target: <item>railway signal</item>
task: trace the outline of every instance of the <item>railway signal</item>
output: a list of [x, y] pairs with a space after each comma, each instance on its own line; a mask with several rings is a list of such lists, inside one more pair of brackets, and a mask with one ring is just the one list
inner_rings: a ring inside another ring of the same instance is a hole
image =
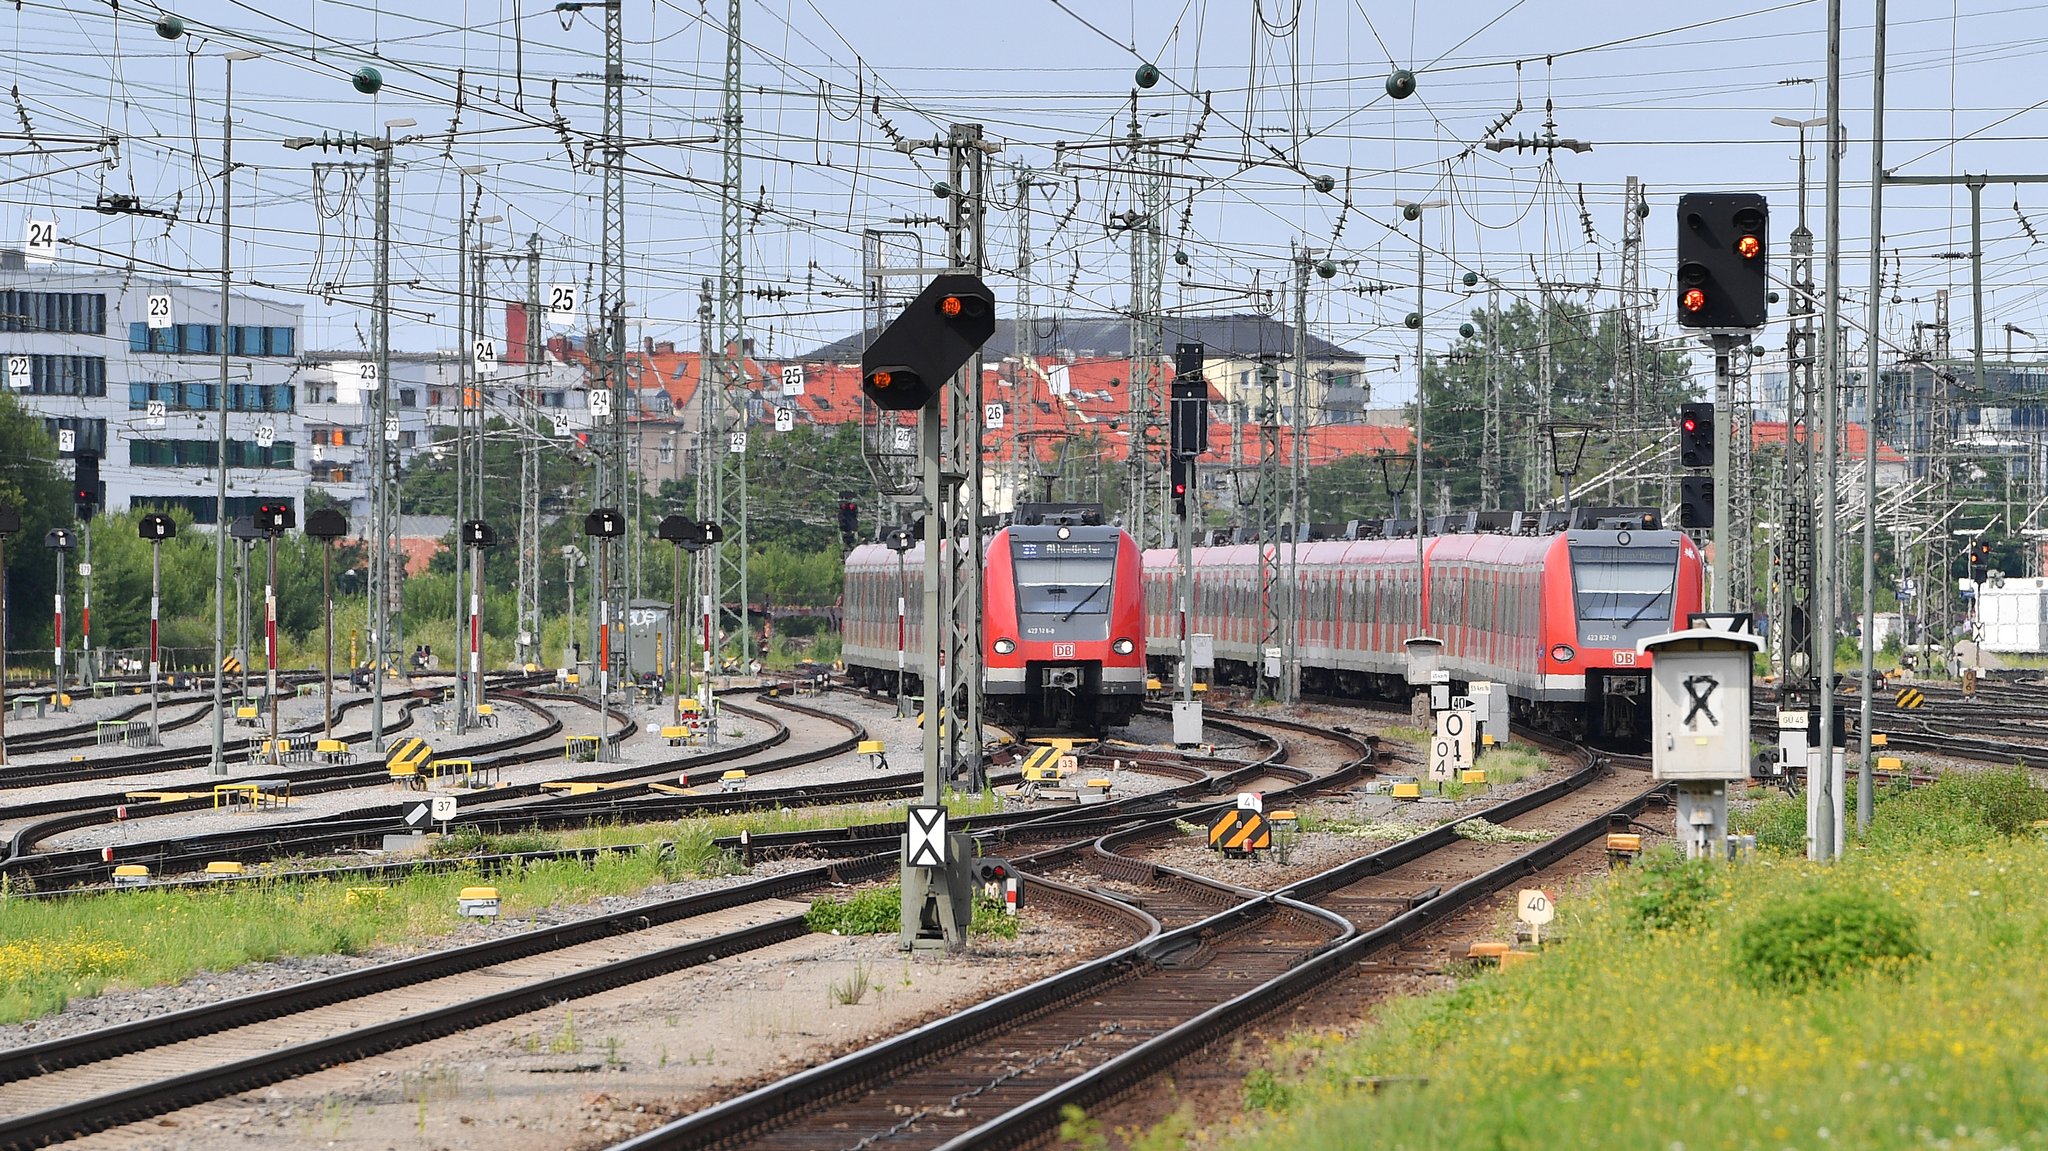
[[995, 332], [995, 310], [992, 292], [978, 275], [951, 272], [937, 276], [874, 341], [862, 355], [863, 392], [879, 409], [910, 412], [923, 409], [935, 399], [947, 380], [960, 370]]
[[1171, 409], [1170, 444], [1172, 455], [1177, 460], [1202, 454], [1208, 450], [1208, 391], [1203, 371], [1205, 345], [1198, 343], [1184, 343], [1176, 346], [1175, 377], [1170, 388]]
[[1714, 407], [1710, 403], [1690, 402], [1681, 405], [1679, 421], [1681, 465], [1688, 468], [1708, 468], [1713, 466], [1716, 432]]
[[1761, 328], [1767, 320], [1768, 286], [1768, 206], [1763, 196], [1755, 193], [1690, 193], [1679, 197], [1677, 238], [1678, 320], [1681, 327], [1723, 331], [1747, 331]]
[[100, 477], [99, 458], [95, 453], [80, 451], [75, 456], [74, 502], [77, 519], [83, 522], [90, 521], [103, 502], [103, 485]]
[[1187, 496], [1189, 484], [1189, 474], [1192, 469], [1192, 461], [1177, 454], [1171, 460], [1171, 490], [1175, 516], [1184, 520], [1188, 514]]
[[1688, 529], [1711, 528], [1715, 525], [1714, 503], [1715, 483], [1711, 476], [1683, 476], [1681, 480], [1680, 527]]
[[859, 528], [859, 506], [851, 491], [841, 491], [838, 512], [838, 527], [845, 545], [851, 547]]
[[258, 505], [254, 519], [256, 527], [263, 532], [273, 536], [278, 535], [296, 526], [295, 512], [292, 504], [288, 500], [279, 502], [266, 502]]

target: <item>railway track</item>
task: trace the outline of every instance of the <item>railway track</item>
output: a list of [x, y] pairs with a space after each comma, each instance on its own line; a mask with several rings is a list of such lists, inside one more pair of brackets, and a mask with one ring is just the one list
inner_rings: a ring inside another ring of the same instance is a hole
[[1555, 834], [1538, 847], [1474, 843], [1450, 824], [1271, 893], [1248, 892], [1121, 854], [1129, 844], [1165, 831], [1167, 820], [1103, 837], [1091, 846], [1097, 857], [1122, 860], [1119, 877], [1183, 899], [1170, 913], [1194, 915], [1202, 904], [1237, 898], [1232, 905], [1050, 979], [704, 1110], [620, 1145], [621, 1150], [712, 1148], [930, 1147], [1022, 1146], [1045, 1136], [1066, 1104], [1098, 1104], [1231, 1030], [1285, 1005], [1319, 984], [1599, 836], [1614, 815], [1648, 802], [1653, 791], [1639, 776], [1617, 780], [1603, 762], [1591, 762], [1565, 780], [1493, 806], [1482, 815], [1496, 823], [1538, 823]]

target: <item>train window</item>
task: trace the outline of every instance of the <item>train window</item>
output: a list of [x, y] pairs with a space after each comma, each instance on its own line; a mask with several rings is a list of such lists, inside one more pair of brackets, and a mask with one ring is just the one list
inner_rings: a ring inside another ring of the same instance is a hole
[[1028, 614], [1105, 614], [1110, 610], [1112, 597], [1107, 593], [1114, 577], [1115, 559], [1090, 557], [1020, 557], [1014, 560], [1018, 612]]
[[1678, 548], [1674, 547], [1636, 546], [1632, 547], [1584, 545], [1570, 548], [1577, 615], [1581, 622], [1595, 621], [1627, 624], [1649, 622], [1662, 626], [1670, 625], [1677, 572]]

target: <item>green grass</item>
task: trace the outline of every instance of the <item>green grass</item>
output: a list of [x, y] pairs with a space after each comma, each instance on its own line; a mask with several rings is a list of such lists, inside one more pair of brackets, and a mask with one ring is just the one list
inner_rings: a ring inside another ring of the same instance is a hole
[[[1974, 773], [1909, 793], [1882, 795], [1871, 835], [1832, 867], [1769, 851], [1742, 868], [1653, 857], [1586, 894], [1560, 900], [1560, 935], [1570, 939], [1531, 964], [1473, 975], [1452, 991], [1393, 1003], [1357, 1038], [1311, 1034], [1290, 1038], [1244, 1087], [1248, 1128], [1224, 1144], [1258, 1150], [1537, 1148], [1990, 1148], [2048, 1146], [2048, 874], [2048, 840], [2030, 826], [2048, 799], [2019, 773]], [[1774, 799], [1759, 827], [1783, 826]]]
[[[844, 899], [829, 897], [814, 900], [806, 914], [806, 922], [812, 931], [848, 935], [897, 933], [900, 929], [902, 890], [898, 884], [866, 889]], [[1015, 940], [1018, 934], [1019, 920], [1005, 911], [1002, 902], [977, 893], [969, 929], [970, 936]]]
[[[465, 921], [456, 913], [456, 893], [479, 883], [498, 886], [507, 918], [543, 907], [570, 905], [603, 896], [633, 893], [696, 872], [684, 859], [649, 851], [606, 856], [589, 865], [568, 861], [547, 861], [510, 874], [483, 879], [473, 872], [419, 873], [383, 884], [331, 882], [250, 882], [191, 889], [158, 888], [42, 901], [0, 900], [0, 1022], [14, 1022], [60, 1011], [69, 1000], [109, 990], [176, 983], [200, 971], [223, 971], [249, 963], [292, 956], [360, 953], [384, 944], [416, 942], [455, 932]], [[364, 888], [363, 897], [350, 899], [350, 887]]]
[[[464, 922], [455, 912], [455, 893], [479, 882], [499, 886], [505, 916], [643, 890], [678, 878], [732, 875], [742, 870], [739, 860], [715, 841], [739, 833], [813, 830], [903, 819], [900, 801], [792, 809], [763, 809], [655, 824], [608, 824], [561, 832], [528, 830], [493, 836], [462, 830], [437, 843], [436, 855], [450, 856], [642, 845], [647, 849], [601, 856], [594, 862], [548, 861], [484, 881], [473, 872], [418, 873], [390, 882], [247, 882], [183, 890], [162, 888], [40, 901], [7, 900], [0, 885], [0, 1024], [59, 1012], [69, 1000], [108, 990], [175, 983], [197, 972], [292, 956], [359, 953], [380, 945], [414, 941], [452, 933]], [[953, 794], [946, 801], [956, 815], [1000, 811], [1002, 801], [991, 793]], [[349, 900], [349, 887], [386, 887], [375, 896]]]

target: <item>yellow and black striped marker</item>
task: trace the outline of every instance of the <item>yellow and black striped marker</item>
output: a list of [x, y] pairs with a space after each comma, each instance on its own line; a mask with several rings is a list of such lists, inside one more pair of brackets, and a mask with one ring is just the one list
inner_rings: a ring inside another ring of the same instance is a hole
[[228, 674], [239, 674], [242, 670], [242, 663], [238, 657], [231, 655], [224, 658], [220, 666], [223, 673]]
[[1210, 830], [1210, 846], [1229, 854], [1248, 854], [1255, 851], [1271, 850], [1271, 828], [1260, 812], [1243, 809], [1230, 809], [1221, 814]]
[[422, 738], [407, 738], [396, 742], [387, 755], [387, 768], [393, 769], [408, 768], [413, 769], [405, 774], [415, 774], [421, 770], [433, 754], [432, 750]]
[[1896, 706], [1901, 709], [1918, 709], [1922, 707], [1925, 701], [1924, 693], [1918, 689], [1909, 687], [1901, 690], [1896, 694], [1895, 699]]

